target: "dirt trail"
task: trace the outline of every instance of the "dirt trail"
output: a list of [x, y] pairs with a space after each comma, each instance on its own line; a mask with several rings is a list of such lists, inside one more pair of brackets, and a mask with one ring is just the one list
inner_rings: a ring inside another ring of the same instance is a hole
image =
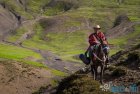
[[9, 44], [12, 45], [17, 46], [31, 50], [38, 53], [42, 55], [43, 58], [44, 56], [45, 61], [43, 61], [44, 63], [45, 64], [50, 67], [58, 70], [70, 73], [77, 71], [80, 67], [81, 69], [82, 64], [80, 64], [76, 62], [69, 62], [63, 61], [57, 56], [51, 53], [52, 52], [45, 51], [38, 49], [31, 48], [23, 46], [22, 43], [23, 42], [28, 39], [28, 36], [32, 35], [34, 33], [33, 29], [33, 25], [38, 21], [43, 18], [49, 18], [47, 17], [42, 16], [40, 17], [35, 18], [37, 19], [29, 20], [22, 22], [19, 28], [22, 27], [26, 28], [28, 31], [23, 34], [15, 43], [11, 42], [5, 40], [4, 42]]
[[51, 52], [44, 50], [37, 49], [26, 47], [22, 45], [18, 45], [14, 43], [6, 41], [4, 41], [4, 43], [20, 47], [31, 50], [35, 52], [40, 54], [44, 59], [43, 61], [37, 60], [38, 61], [42, 63], [51, 68], [64, 72], [69, 73], [73, 73], [77, 71], [85, 66], [83, 63], [79, 63], [75, 62], [64, 61], [60, 58], [58, 58], [60, 57], [56, 55], [51, 53]]
[[31, 20], [27, 20], [22, 22], [19, 28], [22, 27], [26, 29], [28, 31], [26, 32], [17, 40], [16, 40], [15, 44], [20, 44], [21, 46], [22, 42], [23, 42], [28, 39], [32, 37], [31, 36], [35, 33], [33, 29], [34, 29], [34, 27], [35, 23], [39, 21], [39, 20], [45, 18], [49, 18], [46, 16], [41, 16], [37, 17], [35, 19]]
[[26, 31], [15, 43], [11, 42], [5, 40], [4, 42], [9, 44], [12, 45], [17, 46], [31, 50], [40, 54], [40, 55], [46, 60], [42, 62], [47, 65], [47, 66], [55, 69], [58, 70], [69, 73], [71, 73], [75, 72], [80, 69], [80, 68], [84, 65], [76, 62], [69, 62], [61, 60], [58, 56], [55, 55], [50, 52], [38, 49], [31, 48], [23, 46], [22, 43], [23, 42], [28, 39], [28, 37], [32, 35], [34, 33], [33, 26], [35, 23], [41, 19], [45, 18], [49, 18], [47, 17], [41, 16], [39, 17], [34, 18], [36, 19], [31, 20], [23, 21], [20, 26], [20, 27], [18, 28], [23, 27], [27, 29], [27, 33]]

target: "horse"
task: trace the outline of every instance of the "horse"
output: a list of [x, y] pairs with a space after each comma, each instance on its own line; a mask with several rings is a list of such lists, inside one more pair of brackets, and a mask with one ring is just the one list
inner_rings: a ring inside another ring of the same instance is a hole
[[99, 44], [96, 50], [92, 50], [90, 56], [91, 62], [90, 66], [91, 68], [91, 72], [94, 78], [94, 80], [97, 80], [98, 72], [97, 72], [99, 65], [101, 69], [101, 70], [99, 74], [100, 76], [100, 83], [103, 84], [103, 77], [106, 64], [106, 59], [107, 61], [106, 56], [106, 55], [103, 49], [103, 48], [102, 44]]

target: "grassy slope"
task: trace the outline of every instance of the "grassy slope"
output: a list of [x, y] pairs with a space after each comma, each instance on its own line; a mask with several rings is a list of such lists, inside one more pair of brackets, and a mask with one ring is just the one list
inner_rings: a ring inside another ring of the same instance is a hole
[[[58, 12], [56, 13], [54, 14], [54, 10], [56, 12], [56, 7], [53, 9], [46, 10], [44, 13], [44, 15], [52, 15], [59, 14], [58, 15], [59, 17], [64, 16], [70, 17], [71, 19], [66, 21], [63, 25], [66, 28], [68, 28], [72, 26], [81, 26], [81, 24], [75, 20], [79, 18], [91, 19], [94, 22], [91, 24], [101, 24], [103, 31], [105, 31], [112, 26], [114, 20], [117, 15], [120, 14], [124, 13], [128, 15], [131, 20], [136, 21], [140, 20], [139, 9], [139, 0], [132, 0], [134, 1], [128, 0], [126, 1], [120, 5], [115, 1], [113, 0], [101, 1], [103, 0], [80, 0], [79, 6], [81, 6], [77, 9], [73, 9], [64, 13], [62, 12]], [[88, 37], [89, 30], [84, 30], [84, 29], [70, 33], [64, 33], [60, 32], [54, 33], [56, 32], [50, 32], [46, 35], [45, 35], [48, 39], [48, 41], [45, 41], [41, 39], [42, 33], [40, 32], [43, 32], [43, 28], [39, 25], [37, 24], [34, 29], [36, 33], [34, 37], [31, 39], [27, 40], [22, 44], [29, 47], [36, 47], [40, 49], [50, 50], [51, 51], [59, 55], [60, 55], [60, 57], [64, 59], [69, 60], [76, 61], [71, 57], [73, 56], [84, 52], [86, 48], [88, 43], [86, 38]], [[131, 35], [132, 36], [128, 35], [122, 38], [117, 39], [109, 40], [109, 42], [118, 46], [119, 46], [118, 49], [114, 50], [115, 49], [111, 49], [111, 54], [113, 54], [123, 48], [121, 48], [123, 44], [126, 44], [128, 39], [131, 38], [135, 37], [138, 33], [139, 35], [139, 27], [137, 27], [136, 30], [136, 32]], [[43, 4], [48, 3], [49, 0], [40, 2], [36, 0], [31, 0], [33, 1], [29, 2], [28, 6], [31, 11], [30, 13], [34, 14], [33, 15], [29, 14], [32, 16], [36, 15], [40, 13], [40, 8]], [[13, 36], [9, 39], [14, 41], [17, 39], [24, 33], [22, 32], [26, 32], [26, 29], [22, 28], [20, 28], [15, 36]]]
[[[124, 45], [128, 45], [129, 46], [130, 44], [132, 45], [137, 45], [139, 43], [139, 39], [136, 39], [137, 41], [134, 42], [136, 44], [132, 44], [129, 42], [130, 39], [134, 39], [139, 36], [140, 33], [140, 25], [135, 26], [135, 31], [133, 33], [129, 34], [122, 37], [116, 38], [116, 39], [111, 39], [111, 40], [109, 40], [109, 42], [110, 44], [113, 44], [117, 46], [117, 49], [112, 49], [112, 52], [111, 55], [115, 54], [117, 51], [122, 50], [124, 49]], [[129, 45], [128, 44], [129, 44]]]
[[43, 59], [40, 55], [34, 52], [33, 51], [18, 47], [14, 46], [1, 43], [0, 44], [0, 53], [1, 51], [0, 56], [1, 58], [5, 58], [10, 59], [19, 60], [24, 59], [28, 57], [32, 57], [38, 59]]
[[44, 59], [40, 56], [41, 55], [30, 50], [19, 47], [14, 46], [2, 43], [0, 43], [0, 60], [3, 59], [16, 60], [16, 61], [31, 65], [35, 67], [38, 67], [47, 69], [51, 70], [54, 75], [60, 76], [64, 76], [65, 74], [62, 72], [49, 68], [43, 64], [35, 61], [26, 59], [27, 58], [29, 57], [34, 58], [39, 60], [43, 60]]
[[[139, 13], [140, 13], [138, 9], [139, 7], [139, 0], [131, 1], [125, 1], [123, 4], [119, 5], [118, 4], [118, 3], [112, 0], [105, 1], [97, 0], [99, 1], [94, 0], [90, 0], [89, 2], [87, 0], [81, 1], [80, 6], [78, 9], [69, 11], [64, 13], [58, 13], [59, 17], [64, 16], [71, 17], [71, 20], [67, 20], [63, 26], [63, 27], [80, 26], [82, 25], [74, 21], [79, 18], [86, 18], [93, 20], [93, 24], [101, 24], [103, 31], [105, 31], [110, 27], [111, 27], [116, 16], [123, 13], [127, 14], [129, 18], [133, 21], [139, 21], [140, 19]], [[84, 52], [87, 46], [87, 41], [86, 37], [88, 37], [87, 33], [91, 32], [88, 30], [83, 30], [85, 29], [77, 31], [76, 31], [72, 33], [68, 33], [56, 32], [58, 33], [52, 32], [48, 33], [46, 36], [48, 39], [48, 41], [44, 42], [45, 41], [40, 40], [40, 43], [38, 39], [34, 39], [34, 38], [28, 41], [28, 39], [25, 43], [25, 45], [30, 46], [32, 46], [29, 44], [33, 44], [35, 46], [37, 46], [39, 43], [39, 47], [37, 48], [50, 50], [53, 52], [61, 56], [63, 59], [75, 61], [71, 56], [82, 53]], [[139, 27], [137, 25], [136, 30], [136, 32], [132, 33], [134, 34], [126, 35], [125, 37], [117, 39], [109, 40], [110, 43], [119, 46], [118, 49], [111, 49], [111, 55], [120, 50], [120, 49], [124, 49], [122, 47], [122, 45], [126, 44], [128, 39], [133, 38], [140, 33], [139, 31]], [[41, 27], [37, 27], [36, 29], [41, 28], [37, 31], [39, 32], [42, 31]], [[31, 41], [34, 40], [36, 41]]]
[[[51, 32], [45, 36], [50, 39], [46, 41], [40, 40], [38, 36], [35, 36], [31, 39], [24, 42], [23, 45], [29, 46], [32, 47], [36, 47], [40, 49], [44, 49], [52, 51], [54, 53], [59, 55], [60, 57], [61, 55], [61, 58], [65, 59], [70, 56], [77, 55], [78, 53], [82, 53], [83, 52], [82, 48], [83, 50], [85, 46], [86, 48], [86, 41], [85, 39], [86, 37], [84, 32], [86, 31], [79, 31], [70, 33], [64, 32]], [[33, 45], [30, 45], [31, 44]]]
[[[43, 64], [37, 61], [38, 60], [43, 60], [44, 58], [37, 53], [31, 50], [19, 47], [6, 44], [2, 43], [0, 43], [0, 59], [5, 59], [14, 60], [24, 63], [37, 67], [43, 68], [51, 70], [54, 75], [59, 76], [63, 76], [66, 75], [62, 72], [54, 69], [49, 68]], [[28, 2], [27, 6], [29, 10], [28, 12], [25, 11], [23, 7], [16, 2], [16, 0], [4, 0], [0, 1], [1, 2], [5, 2], [9, 9], [10, 9], [21, 15], [25, 18], [28, 19], [32, 20], [34, 18], [32, 17], [38, 16], [38, 15], [40, 11], [40, 7], [45, 4], [48, 3], [49, 0], [43, 0], [39, 1], [37, 0], [33, 0]], [[9, 40], [12, 42], [16, 42], [16, 40], [18, 40], [22, 35], [28, 31], [28, 30], [25, 26], [18, 28], [15, 35], [9, 37]], [[29, 59], [28, 61], [28, 58], [32, 58], [36, 60], [35, 61], [31, 59], [31, 60]]]

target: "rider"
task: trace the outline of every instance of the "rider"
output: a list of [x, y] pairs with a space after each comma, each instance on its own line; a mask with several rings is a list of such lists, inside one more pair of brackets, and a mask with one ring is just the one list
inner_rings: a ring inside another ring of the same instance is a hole
[[94, 26], [93, 28], [95, 32], [90, 35], [89, 38], [89, 43], [90, 45], [85, 53], [86, 58], [89, 60], [90, 63], [90, 56], [93, 50], [94, 53], [99, 45], [100, 44], [102, 44], [104, 53], [105, 53], [107, 60], [106, 61], [108, 64], [108, 59], [109, 49], [108, 42], [104, 34], [102, 34], [104, 33], [99, 30], [101, 29], [99, 25]]

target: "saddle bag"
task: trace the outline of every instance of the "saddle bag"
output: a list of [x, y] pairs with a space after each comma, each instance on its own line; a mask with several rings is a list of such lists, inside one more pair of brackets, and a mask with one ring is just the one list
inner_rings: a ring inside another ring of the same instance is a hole
[[87, 65], [90, 64], [90, 59], [85, 56], [84, 54], [80, 54], [79, 57], [82, 61], [83, 63]]

